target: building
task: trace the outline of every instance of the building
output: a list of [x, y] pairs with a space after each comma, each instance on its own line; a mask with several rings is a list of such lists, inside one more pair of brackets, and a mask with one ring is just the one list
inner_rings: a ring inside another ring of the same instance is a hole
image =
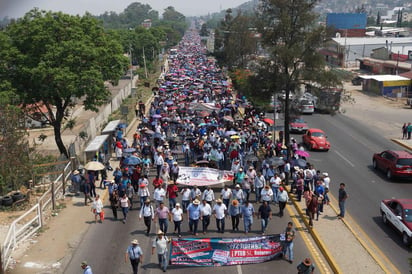
[[409, 93], [410, 93], [411, 79], [402, 76], [396, 75], [360, 75], [359, 77], [363, 79], [362, 90], [375, 93], [381, 95], [395, 98], [408, 97]]
[[326, 23], [327, 27], [334, 27], [336, 30], [336, 37], [364, 37], [366, 32], [367, 14], [365, 13], [327, 13]]
[[150, 19], [145, 19], [142, 23], [141, 25], [143, 25], [141, 26], [147, 29], [151, 28], [152, 24], [152, 20]]

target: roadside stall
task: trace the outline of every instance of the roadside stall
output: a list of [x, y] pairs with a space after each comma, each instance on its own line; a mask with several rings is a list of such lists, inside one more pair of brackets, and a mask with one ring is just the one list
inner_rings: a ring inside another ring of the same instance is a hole
[[114, 146], [113, 142], [114, 138], [111, 138], [114, 137], [119, 126], [121, 122], [121, 120], [113, 120], [108, 123], [102, 131], [101, 135], [108, 135], [111, 137], [107, 140], [108, 142], [108, 153], [110, 156], [113, 152], [113, 148]]
[[106, 150], [111, 148], [107, 148], [109, 139], [109, 135], [99, 135], [94, 138], [88, 145], [84, 151], [84, 163], [94, 160], [96, 156], [96, 159], [100, 158], [99, 157], [99, 153], [104, 153], [105, 149]]

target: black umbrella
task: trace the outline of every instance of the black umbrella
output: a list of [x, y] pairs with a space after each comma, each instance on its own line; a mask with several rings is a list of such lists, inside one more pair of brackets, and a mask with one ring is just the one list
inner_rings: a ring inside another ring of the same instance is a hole
[[306, 160], [302, 159], [298, 159], [295, 161], [295, 165], [300, 167], [301, 168], [305, 168], [307, 164]]

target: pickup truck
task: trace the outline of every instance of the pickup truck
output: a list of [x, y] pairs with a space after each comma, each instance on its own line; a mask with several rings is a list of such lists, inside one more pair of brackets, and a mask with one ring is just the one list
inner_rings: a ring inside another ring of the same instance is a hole
[[387, 199], [381, 201], [380, 206], [380, 210], [382, 218], [383, 223], [392, 225], [398, 232], [402, 234], [402, 241], [405, 245], [409, 246], [412, 242], [411, 243], [412, 237], [412, 199]]

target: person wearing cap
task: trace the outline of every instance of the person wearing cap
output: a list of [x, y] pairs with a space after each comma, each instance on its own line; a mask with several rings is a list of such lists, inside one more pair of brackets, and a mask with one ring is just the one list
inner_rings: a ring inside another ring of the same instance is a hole
[[251, 191], [251, 187], [252, 187], [250, 182], [249, 179], [248, 175], [245, 175], [243, 181], [241, 183], [242, 189], [245, 196], [245, 198], [248, 202], [249, 200], [249, 199]]
[[172, 181], [176, 182], [177, 179], [179, 174], [179, 166], [177, 161], [174, 161], [172, 166], [171, 167], [171, 177], [170, 175]]
[[154, 221], [155, 214], [151, 202], [150, 198], [147, 198], [141, 208], [139, 215], [139, 218], [141, 221], [142, 217], [143, 217], [146, 228], [146, 235], [148, 236], [150, 232], [151, 228], [151, 222]]
[[86, 261], [84, 261], [81, 263], [81, 267], [83, 270], [84, 271], [83, 274], [93, 274], [92, 269], [88, 264]]
[[232, 191], [226, 184], [223, 189], [221, 191], [221, 197], [223, 201], [224, 205], [225, 203], [226, 208], [229, 208], [229, 203], [232, 196]]
[[239, 231], [239, 224], [241, 212], [241, 208], [239, 204], [238, 200], [234, 199], [231, 204], [229, 208], [229, 215], [231, 216], [232, 226], [232, 232]]
[[104, 187], [107, 187], [108, 188], [109, 198], [113, 195], [114, 191], [118, 189], [118, 186], [115, 182], [115, 180], [106, 180], [104, 183]]
[[179, 239], [181, 236], [181, 224], [183, 220], [183, 211], [181, 208], [180, 203], [176, 203], [175, 208], [173, 208], [171, 213], [173, 217], [174, 227], [174, 231], [175, 235], [177, 232]]
[[249, 166], [248, 170], [247, 170], [246, 174], [248, 177], [249, 184], [251, 185], [251, 191], [254, 191], [255, 189], [254, 182], [257, 175], [257, 173], [253, 166]]
[[272, 201], [273, 197], [273, 192], [269, 185], [265, 185], [265, 186], [261, 191], [261, 201], [267, 201], [265, 202], [270, 203]]
[[265, 178], [262, 173], [262, 172], [258, 171], [256, 176], [254, 180], [254, 184], [256, 197], [255, 202], [257, 202], [261, 201], [261, 194], [263, 189], [266, 184], [266, 182]]
[[244, 178], [246, 174], [243, 170], [243, 169], [244, 168], [240, 167], [237, 172], [236, 172], [234, 176], [235, 178], [235, 183], [241, 185], [243, 182]]
[[216, 224], [218, 232], [219, 233], [224, 233], [225, 227], [225, 217], [227, 213], [227, 208], [225, 204], [224, 205], [221, 199], [217, 199], [216, 202], [216, 203], [213, 208], [213, 213], [216, 219]]
[[143, 254], [142, 250], [139, 245], [139, 243], [137, 239], [135, 239], [131, 241], [131, 243], [126, 250], [125, 255], [125, 264], [129, 258], [132, 267], [133, 273], [133, 274], [137, 274], [138, 272], [138, 265], [143, 262]]
[[253, 224], [253, 216], [255, 215], [255, 211], [253, 205], [249, 203], [250, 202], [246, 200], [244, 205], [241, 208], [241, 217], [243, 217], [245, 233], [246, 235], [249, 231], [250, 232], [252, 224]]
[[210, 204], [205, 200], [202, 200], [202, 204], [198, 207], [200, 207], [200, 214], [201, 212], [200, 218], [202, 222], [202, 233], [205, 234], [206, 234], [206, 232], [210, 223], [210, 218], [212, 213], [212, 209]]
[[[240, 161], [237, 159], [233, 161], [231, 167], [231, 171], [233, 174], [237, 174], [240, 168], [241, 168]], [[236, 177], [234, 177], [233, 184], [236, 184]]]
[[243, 190], [241, 189], [239, 184], [238, 183], [235, 187], [235, 188], [232, 192], [234, 200], [235, 198], [241, 205], [243, 204], [245, 200], [245, 196]]
[[298, 273], [305, 274], [310, 274], [314, 273], [315, 267], [315, 266], [312, 262], [310, 258], [305, 258], [297, 267]]
[[200, 203], [198, 199], [194, 199], [187, 209], [187, 216], [189, 220], [189, 228], [191, 233], [196, 236], [198, 235], [197, 231], [198, 227], [198, 222], [201, 215], [201, 213], [199, 205]]
[[156, 217], [158, 218], [160, 230], [162, 230], [165, 235], [167, 233], [168, 225], [168, 219], [171, 217], [169, 209], [165, 206], [163, 200], [161, 203], [160, 201], [159, 207], [156, 208], [155, 213], [155, 217], [154, 222], [156, 222]]
[[273, 219], [272, 218], [272, 211], [269, 205], [269, 202], [267, 201], [263, 201], [258, 210], [257, 216], [258, 220], [260, 217], [261, 221], [261, 229], [262, 235], [265, 235], [266, 229], [268, 225], [269, 220]]
[[284, 213], [283, 212], [287, 202], [288, 202], [288, 193], [284, 189], [283, 187], [279, 187], [278, 201], [279, 205], [279, 217], [283, 217]]
[[73, 192], [77, 195], [79, 192], [80, 188], [81, 178], [79, 170], [77, 170], [77, 169], [73, 171], [70, 180], [71, 178]]
[[168, 245], [170, 241], [164, 234], [162, 230], [158, 230], [157, 235], [157, 236], [153, 241], [152, 246], [152, 250], [151, 254], [154, 255], [155, 248], [157, 250], [157, 254], [158, 258], [159, 266], [163, 271], [164, 272], [166, 272], [168, 264], [168, 260], [167, 256], [168, 250]]
[[209, 184], [206, 189], [204, 191], [202, 195], [202, 200], [206, 200], [206, 202], [212, 206], [212, 203], [215, 199], [214, 191], [213, 190]]
[[322, 173], [322, 177], [323, 183], [325, 187], [326, 188], [330, 189], [330, 182], [331, 180], [327, 172], [323, 172], [325, 173]]

